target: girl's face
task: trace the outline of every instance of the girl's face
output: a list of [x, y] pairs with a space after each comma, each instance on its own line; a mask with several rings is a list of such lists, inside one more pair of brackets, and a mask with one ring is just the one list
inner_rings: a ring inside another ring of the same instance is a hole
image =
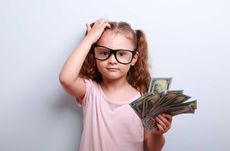
[[[123, 57], [124, 55], [124, 53], [123, 52], [119, 53], [117, 51], [117, 59], [113, 56], [116, 54], [111, 54], [111, 55], [108, 59], [101, 61], [103, 60], [97, 60], [96, 58], [96, 64], [99, 71], [102, 74], [103, 80], [111, 80], [126, 79], [128, 71], [129, 71], [131, 65], [133, 65], [136, 63], [138, 55], [136, 53], [134, 56], [131, 62], [127, 64], [121, 64], [116, 60]], [[135, 48], [131, 40], [126, 37], [125, 36], [124, 34], [120, 33], [114, 33], [114, 32], [110, 30], [106, 30], [102, 35], [97, 43], [97, 45], [109, 48], [114, 50], [121, 49], [134, 51]], [[102, 52], [99, 52], [99, 56], [101, 53]]]

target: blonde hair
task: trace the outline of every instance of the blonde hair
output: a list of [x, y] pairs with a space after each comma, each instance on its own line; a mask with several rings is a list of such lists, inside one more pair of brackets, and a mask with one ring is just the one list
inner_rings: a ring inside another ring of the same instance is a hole
[[[147, 42], [143, 31], [141, 30], [133, 30], [129, 24], [125, 22], [109, 22], [111, 28], [104, 29], [107, 30], [111, 30], [116, 33], [121, 33], [125, 35], [126, 37], [132, 41], [138, 52], [138, 59], [135, 65], [131, 66], [129, 72], [128, 70], [127, 78], [128, 82], [142, 94], [144, 94], [148, 89], [149, 83], [151, 79], [151, 78], [148, 67], [148, 53]], [[87, 56], [83, 64], [80, 72], [80, 76], [87, 79], [91, 79], [99, 83], [102, 81], [102, 76], [100, 72], [98, 71], [94, 57], [92, 51], [90, 51]], [[92, 22], [91, 27], [95, 24], [93, 23]]]

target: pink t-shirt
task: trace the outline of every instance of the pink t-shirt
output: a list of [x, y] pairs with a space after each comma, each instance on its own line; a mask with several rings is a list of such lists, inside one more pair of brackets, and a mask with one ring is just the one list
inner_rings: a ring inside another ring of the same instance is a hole
[[80, 146], [80, 151], [144, 151], [144, 145], [143, 143], [144, 139], [144, 129], [142, 125], [141, 121], [135, 111], [130, 107], [129, 103], [140, 97], [140, 93], [139, 93], [131, 99], [124, 103], [123, 104], [119, 103], [114, 103], [109, 100], [105, 95], [100, 85], [94, 81], [90, 80], [85, 80], [86, 86], [86, 93], [82, 101], [83, 101], [82, 105], [78, 104], [78, 106], [83, 106], [83, 129]]

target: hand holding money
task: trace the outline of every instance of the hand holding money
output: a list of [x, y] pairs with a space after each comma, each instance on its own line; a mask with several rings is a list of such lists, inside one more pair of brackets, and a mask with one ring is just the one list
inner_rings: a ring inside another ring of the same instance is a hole
[[131, 105], [131, 106], [140, 118], [142, 121], [144, 128], [149, 131], [157, 127], [156, 121], [155, 120], [157, 116], [164, 113], [168, 114], [172, 116], [178, 115], [184, 113], [194, 113], [196, 108], [197, 108], [196, 100], [184, 103], [191, 97], [186, 95], [184, 95], [182, 90], [174, 90], [172, 91], [168, 90], [170, 86], [172, 78], [155, 78], [151, 80], [149, 87], [148, 92], [136, 100], [129, 104]]
[[154, 129], [153, 134], [161, 134], [165, 133], [171, 128], [172, 120], [172, 116], [168, 114], [158, 114], [160, 115], [156, 116], [155, 121], [156, 119], [156, 129]]

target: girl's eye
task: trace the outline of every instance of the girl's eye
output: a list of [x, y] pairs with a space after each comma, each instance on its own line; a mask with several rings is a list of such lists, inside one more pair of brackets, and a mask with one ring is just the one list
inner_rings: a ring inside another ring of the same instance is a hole
[[103, 55], [108, 55], [110, 53], [107, 51], [102, 51], [98, 54]]
[[128, 54], [128, 52], [124, 51], [119, 51], [118, 50], [117, 55], [122, 57], [123, 56], [129, 55]]
[[101, 47], [97, 48], [96, 47], [95, 52], [100, 55], [106, 55], [104, 56], [109, 55], [110, 52], [108, 52], [110, 51], [104, 48], [99, 48]]

